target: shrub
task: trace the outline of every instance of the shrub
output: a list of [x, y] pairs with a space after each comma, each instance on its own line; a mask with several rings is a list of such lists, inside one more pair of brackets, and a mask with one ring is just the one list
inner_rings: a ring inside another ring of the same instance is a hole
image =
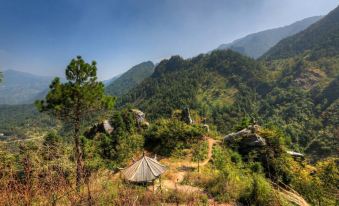
[[195, 125], [189, 125], [183, 122], [173, 119], [160, 119], [153, 124], [145, 134], [145, 146], [157, 153], [166, 156], [170, 156], [177, 146], [178, 145], [182, 145], [182, 148], [190, 148], [192, 143], [196, 142], [201, 139], [204, 133], [203, 128]]
[[274, 196], [273, 189], [263, 176], [259, 175], [254, 175], [253, 178], [251, 188], [247, 191], [246, 191], [241, 194], [240, 201], [246, 204], [246, 205], [267, 206], [277, 205], [280, 203], [276, 203]]

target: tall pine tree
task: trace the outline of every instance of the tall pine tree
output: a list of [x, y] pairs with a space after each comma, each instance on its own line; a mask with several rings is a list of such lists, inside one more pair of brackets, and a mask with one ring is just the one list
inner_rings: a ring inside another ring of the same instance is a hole
[[97, 81], [97, 71], [96, 62], [94, 61], [90, 64], [85, 62], [79, 55], [76, 59], [72, 59], [65, 72], [67, 81], [66, 83], [62, 83], [58, 77], [54, 79], [50, 86], [50, 90], [45, 99], [36, 102], [37, 109], [42, 112], [48, 112], [68, 125], [72, 128], [74, 141], [74, 150], [76, 165], [76, 181], [78, 190], [83, 178], [84, 172], [83, 151], [80, 140], [81, 129], [84, 125], [85, 120], [95, 113], [112, 108], [114, 104], [114, 98], [104, 95], [104, 85], [100, 82]]

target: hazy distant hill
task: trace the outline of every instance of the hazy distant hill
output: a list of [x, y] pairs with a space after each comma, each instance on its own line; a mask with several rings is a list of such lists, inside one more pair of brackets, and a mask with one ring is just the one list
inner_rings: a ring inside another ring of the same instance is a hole
[[122, 74], [118, 74], [120, 75], [117, 75], [107, 80], [102, 81], [102, 83], [106, 86], [110, 85], [112, 83], [119, 78]]
[[40, 97], [42, 93], [46, 91], [53, 78], [52, 77], [40, 76], [32, 74], [14, 70], [7, 70], [3, 72], [3, 81], [0, 85], [0, 104], [21, 104], [32, 103], [36, 99]]
[[216, 49], [231, 49], [240, 53], [254, 58], [258, 58], [266, 52], [273, 46], [278, 43], [282, 39], [295, 34], [305, 29], [314, 23], [321, 19], [321, 16], [313, 16], [315, 17], [310, 17], [296, 22], [287, 26], [271, 29], [252, 34], [246, 36], [246, 37], [236, 40], [231, 43], [221, 45]]
[[149, 61], [138, 64], [120, 76], [116, 79], [110, 84], [106, 87], [106, 92], [111, 95], [116, 96], [120, 96], [126, 93], [140, 83], [146, 78], [150, 76], [151, 76], [154, 70], [154, 66], [153, 62]]
[[295, 35], [280, 41], [277, 45], [272, 48], [265, 54], [263, 58], [270, 59], [275, 59], [291, 57], [300, 54], [307, 51], [312, 53], [313, 56], [331, 56], [339, 54], [339, 7], [338, 7], [332, 11], [325, 17], [305, 30]]

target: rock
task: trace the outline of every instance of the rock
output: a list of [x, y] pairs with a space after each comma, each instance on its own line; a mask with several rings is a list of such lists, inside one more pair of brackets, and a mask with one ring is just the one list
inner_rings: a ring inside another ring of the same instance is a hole
[[209, 125], [205, 124], [204, 123], [203, 127], [207, 133], [208, 131], [209, 133]]
[[136, 121], [139, 127], [141, 126], [142, 127], [148, 127], [149, 125], [149, 124], [146, 119], [145, 117], [145, 113], [137, 109], [131, 109], [131, 111], [134, 115], [136, 119]]
[[187, 124], [193, 124], [193, 121], [190, 115], [189, 108], [184, 108], [186, 109], [182, 110], [181, 117], [181, 121], [185, 122]]
[[256, 133], [259, 130], [260, 126], [255, 124], [256, 125], [251, 125], [247, 128], [244, 129], [237, 132], [231, 133], [225, 136], [224, 137], [224, 142], [229, 143], [237, 142], [241, 142], [241, 144], [244, 144], [248, 146], [255, 146], [253, 147], [259, 146], [263, 146], [267, 145], [265, 139]]
[[108, 120], [104, 120], [103, 122], [96, 124], [93, 126], [87, 131], [83, 134], [88, 138], [94, 138], [94, 137], [97, 133], [101, 133], [110, 134], [114, 131], [114, 129], [111, 125]]
[[294, 157], [304, 157], [304, 154], [298, 153], [299, 152], [290, 151], [286, 151], [287, 154], [289, 154]]
[[104, 120], [102, 124], [103, 124], [104, 129], [107, 134], [111, 134], [114, 130], [112, 126], [111, 125], [108, 120]]

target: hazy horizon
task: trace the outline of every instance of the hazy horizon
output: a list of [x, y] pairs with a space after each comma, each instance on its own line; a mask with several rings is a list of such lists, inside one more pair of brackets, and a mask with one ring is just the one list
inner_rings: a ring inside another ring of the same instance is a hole
[[220, 45], [259, 31], [284, 26], [311, 16], [325, 15], [336, 7], [339, 1], [335, 0], [318, 1], [314, 0], [285, 0], [281, 1], [267, 0], [252, 1], [248, 0], [217, 0], [208, 2], [203, 0], [190, 0], [182, 1], [178, 0], [112, 1], [106, 0], [98, 2], [86, 0], [62, 0], [58, 1], [42, 0], [23, 1], [15, 0], [0, 0], [0, 30], [2, 37], [0, 41], [0, 71], [11, 69], [44, 76], [63, 76], [65, 68], [71, 59], [80, 54], [88, 62], [94, 60], [98, 61], [98, 75], [100, 79], [105, 80], [122, 73], [138, 63], [150, 60], [156, 63], [163, 59], [177, 54], [187, 58], [212, 50]]

